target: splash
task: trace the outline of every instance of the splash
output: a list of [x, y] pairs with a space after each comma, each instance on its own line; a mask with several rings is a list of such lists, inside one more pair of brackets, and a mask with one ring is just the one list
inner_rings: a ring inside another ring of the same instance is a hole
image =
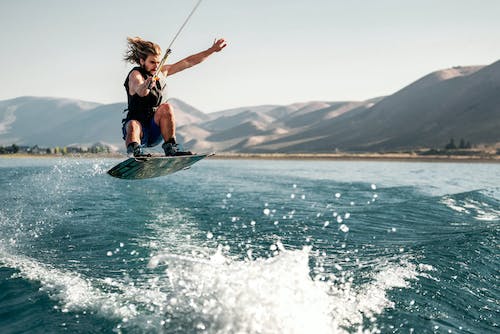
[[188, 324], [184, 323], [187, 328], [203, 328], [208, 333], [302, 333], [348, 333], [354, 331], [373, 333], [378, 331], [375, 323], [378, 315], [386, 309], [394, 306], [387, 296], [387, 292], [392, 289], [409, 287], [410, 281], [418, 278], [417, 266], [405, 259], [397, 263], [385, 263], [374, 269], [372, 276], [368, 283], [356, 286], [353, 282], [352, 273], [344, 273], [340, 281], [327, 281], [311, 278], [309, 264], [311, 248], [307, 247], [301, 250], [286, 250], [278, 243], [279, 254], [273, 257], [242, 261], [234, 260], [224, 256], [220, 250], [208, 259], [193, 259], [167, 253], [161, 253], [151, 258], [148, 266], [155, 268], [161, 265], [167, 265], [166, 272], [170, 280], [172, 291], [169, 303], [166, 307], [168, 318], [166, 324], [175, 323], [175, 319], [189, 319]]
[[247, 333], [349, 333], [355, 331], [370, 333], [378, 332], [376, 325], [377, 316], [394, 305], [386, 293], [392, 289], [409, 287], [411, 280], [416, 279], [424, 266], [418, 267], [405, 258], [396, 263], [383, 263], [372, 271], [370, 282], [359, 285], [353, 283], [352, 273], [346, 272], [337, 282], [311, 278], [309, 263], [312, 251], [308, 246], [301, 250], [286, 250], [278, 241], [277, 246], [279, 251], [275, 257], [250, 260], [234, 260], [222, 254], [222, 247], [210, 257], [206, 258], [160, 253], [149, 260], [149, 267], [157, 270], [166, 264], [166, 272], [152, 275], [140, 282], [123, 282], [112, 278], [99, 279], [89, 278], [74, 272], [58, 269], [19, 255], [13, 255], [0, 248], [0, 264], [18, 270], [21, 277], [41, 283], [41, 289], [57, 302], [62, 312], [88, 312], [119, 321], [116, 329], [124, 328], [157, 332], [181, 327], [185, 332], [226, 333], [242, 332]]
[[155, 318], [157, 313], [161, 311], [167, 297], [165, 293], [159, 290], [155, 285], [156, 279], [147, 280], [146, 288], [132, 282], [123, 282], [110, 278], [99, 279], [86, 277], [81, 274], [72, 271], [56, 268], [21, 255], [14, 255], [0, 247], [0, 265], [14, 269], [19, 272], [13, 276], [37, 282], [41, 285], [40, 290], [45, 292], [50, 298], [59, 304], [54, 307], [64, 313], [71, 312], [78, 312], [94, 314], [101, 317], [118, 321], [117, 330], [125, 324], [147, 329]]

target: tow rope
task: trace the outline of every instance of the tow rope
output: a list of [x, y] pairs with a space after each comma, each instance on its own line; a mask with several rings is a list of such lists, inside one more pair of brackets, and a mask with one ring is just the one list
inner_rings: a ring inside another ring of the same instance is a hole
[[153, 80], [158, 80], [158, 75], [161, 70], [161, 68], [165, 63], [169, 55], [172, 51], [171, 48], [173, 44], [194, 13], [202, 1], [203, 0], [198, 0], [198, 1], [190, 13], [187, 17], [182, 25], [179, 29], [171, 42], [168, 47], [156, 71], [153, 77], [155, 79]]

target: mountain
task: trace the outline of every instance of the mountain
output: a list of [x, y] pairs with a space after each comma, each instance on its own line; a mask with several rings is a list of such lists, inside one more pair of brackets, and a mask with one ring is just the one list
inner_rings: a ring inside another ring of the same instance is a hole
[[48, 134], [53, 134], [43, 141], [45, 146], [52, 144], [57, 145], [59, 136], [66, 135], [57, 131], [67, 122], [72, 119], [81, 117], [84, 113], [100, 105], [96, 103], [66, 99], [27, 97], [21, 97], [15, 99], [4, 101], [0, 101], [0, 144], [25, 143], [31, 143], [35, 140], [41, 139]]
[[[500, 61], [487, 66], [455, 67], [430, 73], [389, 96], [379, 97], [364, 101], [316, 101], [296, 103], [284, 106], [266, 105], [243, 107], [207, 114], [180, 100], [174, 99], [168, 100], [174, 107], [177, 124], [177, 135], [187, 148], [196, 151], [263, 152], [299, 153], [304, 152], [360, 151], [367, 152], [411, 150], [421, 148], [442, 148], [451, 138], [467, 140], [473, 144], [500, 145]], [[124, 103], [105, 104], [66, 99], [38, 97], [21, 97], [0, 102], [0, 145], [31, 145], [48, 146], [89, 145], [96, 142], [103, 142], [122, 149], [121, 128], [122, 110], [126, 107]]]
[[244, 111], [267, 112], [279, 106], [275, 105], [261, 105], [259, 106], [251, 106], [235, 108], [219, 111], [213, 112], [207, 115], [211, 118], [209, 119], [212, 120], [218, 118], [222, 116], [233, 116], [238, 114]]
[[175, 112], [176, 122], [179, 127], [186, 124], [190, 124], [202, 122], [209, 120], [210, 116], [206, 114], [192, 106], [178, 99], [172, 98], [167, 101], [173, 106]]
[[297, 133], [293, 133], [252, 147], [249, 151], [262, 152], [306, 152], [312, 150], [316, 152], [330, 152], [336, 149], [347, 151], [360, 151], [367, 152], [408, 150], [427, 147], [443, 147], [452, 138], [462, 138], [475, 144], [500, 144], [500, 61], [488, 66], [457, 67], [432, 73], [420, 79], [390, 96], [380, 99], [374, 103], [361, 104], [345, 113], [329, 120], [324, 120], [318, 125]]
[[[46, 97], [35, 97], [27, 96], [8, 100], [0, 101], [0, 145], [10, 145], [14, 143], [20, 145], [37, 145], [41, 147], [47, 147], [77, 145], [89, 146], [97, 142], [102, 142], [118, 148], [123, 146], [121, 130], [121, 121], [126, 115], [123, 111], [126, 107], [126, 103], [102, 104], [77, 100]], [[207, 115], [181, 100], [173, 99], [168, 101], [175, 107], [178, 127], [184, 124], [201, 122], [208, 119]]]
[[500, 142], [500, 61], [489, 66], [458, 68], [435, 72], [421, 79], [390, 96], [386, 97], [370, 107], [363, 106], [301, 134], [302, 138], [317, 138], [303, 142], [289, 145], [297, 136], [285, 137], [271, 143], [273, 150], [296, 151], [305, 151], [312, 146], [316, 151], [325, 152], [337, 148], [341, 150], [358, 151], [383, 151], [412, 149], [422, 147], [442, 147], [452, 138], [463, 138], [473, 143], [494, 144]]

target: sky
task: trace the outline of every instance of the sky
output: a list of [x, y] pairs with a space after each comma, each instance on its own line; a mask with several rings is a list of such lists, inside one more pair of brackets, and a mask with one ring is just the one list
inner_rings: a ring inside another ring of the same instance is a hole
[[[285, 105], [297, 102], [363, 100], [391, 94], [430, 72], [455, 66], [488, 65], [500, 59], [500, 1], [496, 0], [284, 0], [204, 0], [173, 46], [169, 62], [174, 62], [210, 47], [215, 38], [224, 37], [229, 43], [224, 50], [209, 57], [204, 63], [169, 77], [168, 82], [169, 96], [180, 99], [207, 113], [231, 108], [269, 104]], [[0, 0], [0, 101], [25, 95], [61, 97], [104, 103], [125, 102], [126, 98], [123, 82], [132, 65], [123, 62], [127, 36], [137, 36], [159, 43], [165, 50], [195, 4], [197, 0], [149, 0], [144, 2], [127, 0]]]

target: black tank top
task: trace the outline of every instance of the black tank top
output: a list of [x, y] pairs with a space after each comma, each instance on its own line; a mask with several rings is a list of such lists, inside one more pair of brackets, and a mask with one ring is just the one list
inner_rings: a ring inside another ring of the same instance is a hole
[[125, 121], [132, 120], [137, 120], [144, 123], [150, 121], [153, 116], [157, 106], [161, 105], [162, 99], [162, 89], [159, 81], [156, 81], [149, 94], [143, 97], [139, 96], [138, 94], [130, 95], [129, 90], [129, 76], [132, 71], [138, 70], [145, 80], [152, 75], [143, 68], [141, 67], [134, 67], [128, 74], [124, 83], [128, 99], [128, 113]]

